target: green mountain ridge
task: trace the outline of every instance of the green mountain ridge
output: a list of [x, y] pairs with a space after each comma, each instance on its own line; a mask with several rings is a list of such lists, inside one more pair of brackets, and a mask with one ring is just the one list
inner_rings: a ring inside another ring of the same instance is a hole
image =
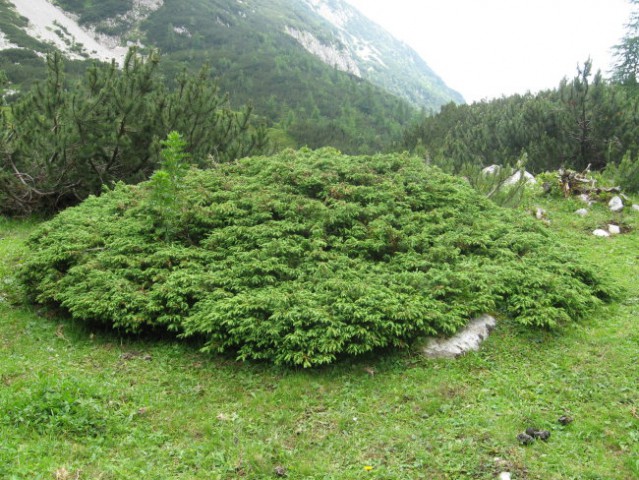
[[[461, 95], [449, 88], [410, 47], [396, 39], [342, 0], [127, 0], [123, 1], [57, 0], [56, 4], [91, 37], [121, 53], [126, 45], [138, 45], [144, 51], [155, 47], [162, 54], [162, 68], [168, 80], [185, 67], [192, 70], [208, 64], [222, 91], [229, 92], [233, 106], [252, 103], [255, 113], [268, 119], [281, 146], [334, 146], [346, 152], [365, 153], [387, 148], [398, 141], [402, 130], [418, 110], [433, 111], [450, 102], [463, 103]], [[14, 85], [26, 84], [36, 77], [35, 70], [45, 52], [54, 46], [35, 37], [21, 11], [19, 0], [0, 0], [0, 30], [9, 48], [0, 51], [0, 65]], [[73, 34], [74, 30], [56, 21], [51, 28], [60, 37], [54, 39], [58, 49], [66, 50], [67, 57], [81, 61], [104, 55]], [[74, 60], [72, 68], [81, 70]]]

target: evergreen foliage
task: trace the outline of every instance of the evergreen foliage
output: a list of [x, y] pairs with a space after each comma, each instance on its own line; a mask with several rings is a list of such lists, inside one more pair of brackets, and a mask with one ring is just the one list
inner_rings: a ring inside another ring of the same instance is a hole
[[476, 315], [498, 312], [528, 326], [552, 328], [574, 322], [611, 292], [589, 266], [534, 219], [497, 206], [461, 181], [406, 155], [379, 155], [372, 157], [346, 157], [331, 149], [286, 151], [276, 156], [248, 158], [208, 170], [190, 170], [184, 178], [172, 236], [167, 238], [165, 226], [152, 202], [157, 180], [130, 187], [121, 184], [99, 198], [93, 197], [42, 225], [30, 241], [30, 249], [21, 276], [34, 301], [62, 306], [77, 320], [98, 322], [130, 332], [158, 329], [176, 332], [181, 336], [202, 338], [208, 351], [235, 352], [237, 358], [265, 360], [279, 364], [310, 366], [329, 363], [344, 355], [354, 356], [385, 347], [403, 347], [422, 335], [454, 332]]
[[82, 24], [89, 24], [99, 22], [107, 18], [112, 18], [116, 16], [125, 14], [133, 7], [133, 0], [56, 0], [54, 2], [66, 10], [79, 13], [79, 22]]
[[[130, 8], [132, 1], [56, 0], [58, 4], [78, 16], [79, 23], [113, 36], [116, 43], [139, 42], [162, 52], [162, 61], [156, 68], [172, 91], [178, 77], [185, 68], [193, 76], [206, 66], [206, 75], [215, 78], [221, 91], [230, 95], [231, 109], [242, 110], [244, 105], [252, 105], [254, 114], [264, 118], [279, 140], [275, 147], [332, 146], [347, 153], [364, 154], [390, 150], [400, 142], [403, 131], [417, 114], [416, 104], [430, 111], [448, 100], [462, 101], [461, 97], [450, 89], [419, 59], [401, 42], [396, 43], [375, 25], [360, 18], [353, 33], [382, 40], [381, 55], [384, 59], [384, 67], [374, 60], [361, 71], [376, 71], [371, 82], [326, 64], [311, 54], [284, 31], [287, 26], [310, 32], [327, 44], [339, 46], [340, 37], [333, 27], [306, 3], [295, 0], [274, 0], [270, 2], [240, 3], [234, 0], [197, 0], [167, 1], [143, 22], [118, 15]], [[13, 33], [8, 37], [22, 48], [3, 52], [0, 62], [16, 90], [26, 93], [35, 80], [45, 80], [44, 61], [35, 53], [50, 52], [52, 47], [33, 41], [23, 30], [26, 20], [17, 18], [8, 7], [5, 19], [2, 0], [0, 0], [0, 30]], [[65, 61], [67, 77], [72, 82], [83, 75], [91, 62]], [[189, 130], [172, 126], [186, 136]], [[11, 24], [11, 29], [5, 30], [3, 23]]]
[[535, 173], [565, 167], [583, 171], [589, 164], [593, 170], [603, 169], [608, 163], [618, 163], [627, 152], [636, 155], [639, 150], [639, 124], [636, 119], [639, 106], [638, 100], [626, 89], [615, 83], [604, 80], [600, 72], [593, 74], [590, 60], [578, 69], [578, 73], [571, 81], [563, 80], [556, 89], [533, 94], [517, 95], [466, 105], [450, 104], [442, 108], [439, 114], [424, 118], [404, 132], [403, 147], [425, 156], [446, 170], [459, 173], [465, 165], [487, 166], [492, 164], [511, 165], [525, 152], [528, 170]]
[[178, 132], [169, 132], [167, 139], [162, 142], [162, 158], [161, 169], [154, 172], [149, 182], [151, 189], [150, 201], [157, 210], [157, 214], [165, 226], [165, 238], [167, 239], [173, 234], [176, 227], [182, 204], [182, 194], [184, 179], [190, 165], [185, 161], [187, 155], [184, 151], [186, 143]]
[[639, 8], [639, 0], [628, 0], [634, 7], [627, 25], [626, 26], [626, 34], [620, 43], [613, 48], [617, 58], [617, 62], [614, 69], [614, 76], [617, 82], [634, 89], [638, 86], [639, 62]]
[[626, 154], [619, 163], [611, 163], [607, 165], [604, 173], [606, 177], [616, 185], [620, 186], [624, 192], [633, 193], [639, 193], [639, 157], [632, 157], [631, 154]]
[[226, 96], [220, 95], [217, 87], [203, 70], [199, 75], [179, 74], [174, 90], [167, 90], [158, 72], [159, 57], [153, 53], [145, 60], [132, 49], [121, 70], [114, 65], [93, 65], [80, 83], [69, 86], [65, 81], [61, 55], [55, 54], [47, 57], [48, 73], [46, 82], [40, 83], [27, 95], [11, 106], [11, 120], [5, 118], [1, 125], [3, 134], [2, 155], [0, 159], [0, 212], [17, 214], [54, 211], [100, 192], [103, 185], [109, 185], [116, 181], [137, 182], [147, 179], [159, 163], [159, 140], [173, 130], [185, 132], [186, 152], [201, 161], [203, 166], [211, 161], [226, 162], [260, 150], [266, 146], [265, 130], [251, 126], [251, 109], [247, 106], [240, 112], [231, 111]]

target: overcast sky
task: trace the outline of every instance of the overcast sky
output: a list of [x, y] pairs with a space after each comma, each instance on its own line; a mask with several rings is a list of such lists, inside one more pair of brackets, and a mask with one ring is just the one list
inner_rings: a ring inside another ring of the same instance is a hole
[[447, 84], [461, 93], [468, 102], [556, 87], [564, 76], [571, 78], [576, 74], [577, 65], [592, 57], [594, 68], [607, 74], [612, 64], [611, 47], [620, 42], [631, 10], [627, 0], [345, 0], [398, 38], [412, 46]]

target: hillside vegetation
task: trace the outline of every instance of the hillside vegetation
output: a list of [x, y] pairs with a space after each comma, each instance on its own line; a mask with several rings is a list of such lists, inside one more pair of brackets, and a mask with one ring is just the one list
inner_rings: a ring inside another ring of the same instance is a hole
[[[229, 93], [232, 107], [238, 109], [249, 103], [256, 114], [267, 120], [279, 147], [320, 147], [329, 145], [348, 153], [371, 153], [388, 150], [399, 143], [403, 130], [419, 109], [430, 111], [451, 100], [462, 102], [461, 96], [447, 87], [415, 52], [341, 1], [326, 2], [325, 7], [301, 0], [254, 1], [238, 2], [234, 0], [168, 0], [158, 3], [159, 9], [136, 20], [120, 16], [136, 2], [73, 0], [58, 0], [57, 4], [74, 14], [85, 28], [93, 28], [120, 44], [142, 42], [144, 54], [158, 49], [163, 59], [159, 67], [171, 89], [177, 75], [186, 67], [193, 74], [205, 65], [208, 75], [216, 79], [222, 93]], [[0, 29], [18, 48], [3, 51], [0, 57], [0, 68], [6, 71], [13, 90], [25, 92], [34, 81], [45, 77], [43, 53], [51, 53], [53, 48], [25, 34], [26, 20], [13, 11], [8, 0], [0, 0]], [[330, 55], [350, 57], [354, 71], [345, 71], [329, 60], [319, 58], [287, 33], [288, 28], [313, 36]], [[320, 14], [327, 9], [350, 19], [347, 31], [335, 25]], [[69, 78], [78, 78], [93, 61], [66, 62]]]
[[115, 65], [95, 65], [88, 69], [81, 81], [71, 82], [66, 81], [61, 55], [57, 54], [48, 57], [47, 78], [0, 114], [0, 213], [12, 215], [47, 214], [77, 203], [91, 194], [99, 194], [103, 187], [119, 181], [134, 183], [146, 180], [159, 165], [160, 142], [173, 128], [184, 132], [187, 152], [203, 167], [219, 162], [228, 162], [247, 155], [266, 151], [268, 142], [264, 125], [254, 121], [251, 108], [247, 106], [235, 112], [205, 70], [196, 75], [184, 71], [175, 77], [173, 88], [166, 88], [158, 70], [159, 59], [156, 54], [145, 59], [132, 49], [119, 70]]
[[[197, 13], [217, 13], [214, 23], [230, 32], [241, 31], [241, 14], [260, 6], [274, 26], [279, 16], [299, 27], [319, 1], [297, 2], [293, 20], [279, 9], [289, 1], [166, 0], [165, 6], [131, 29], [121, 24], [93, 23], [98, 16], [126, 10], [138, 1], [58, 0], [104, 33], [124, 32], [135, 42], [154, 29], [167, 43], [168, 65], [156, 51], [131, 52], [123, 67], [74, 63], [65, 76], [59, 54], [48, 55], [46, 81], [7, 97], [0, 107], [0, 473], [1, 479], [175, 479], [440, 480], [624, 480], [639, 478], [639, 258], [637, 254], [639, 219], [637, 137], [639, 15], [633, 15], [614, 78], [592, 77], [588, 61], [572, 82], [563, 81], [557, 90], [464, 106], [448, 105], [404, 131], [404, 145], [392, 141], [413, 113], [407, 103], [306, 55], [293, 37], [249, 30], [246, 45], [268, 45], [267, 51], [287, 52], [274, 67], [252, 50], [236, 52], [214, 28], [199, 33], [191, 28], [206, 22]], [[498, 323], [480, 349], [450, 360], [426, 358], [423, 337], [452, 335], [478, 314], [494, 314]], [[282, 97], [261, 98], [272, 111], [268, 132], [250, 106], [238, 107], [245, 95], [268, 91], [250, 72], [252, 64], [265, 79], [281, 79]], [[29, 82], [40, 56], [14, 48], [0, 55], [9, 80]], [[282, 149], [304, 138], [346, 146], [351, 151], [410, 149], [412, 153], [349, 156], [333, 148]], [[14, 42], [24, 41], [23, 22], [0, 0], [0, 28]], [[204, 62], [203, 41], [217, 40], [220, 56], [197, 74], [182, 66]], [[222, 72], [237, 83], [237, 98], [229, 100], [210, 79]], [[319, 14], [309, 22], [326, 27], [318, 40], [329, 44], [341, 30]], [[523, 180], [505, 187], [513, 168], [538, 172], [535, 186]], [[624, 208], [608, 207], [619, 186]], [[521, 433], [545, 431], [540, 439], [522, 442]], [[14, 86], [0, 70], [0, 94]], [[503, 165], [487, 175], [481, 168], [495, 162]]]
[[[183, 480], [242, 478], [271, 479], [284, 472], [289, 479], [359, 479], [366, 477], [398, 480], [435, 479], [491, 480], [508, 471], [514, 479], [545, 480], [593, 479], [626, 480], [639, 476], [638, 369], [636, 319], [639, 312], [639, 264], [636, 257], [638, 215], [628, 212], [613, 216], [604, 205], [595, 205], [590, 216], [577, 218], [573, 213], [578, 204], [571, 200], [544, 199], [539, 205], [548, 211], [552, 234], [590, 260], [596, 269], [627, 290], [622, 300], [608, 304], [560, 332], [535, 329], [526, 331], [504, 318], [479, 352], [472, 352], [454, 361], [435, 361], [404, 353], [363, 356], [359, 361], [344, 361], [319, 369], [285, 369], [252, 362], [235, 363], [231, 357], [200, 353], [189, 343], [147, 336], [131, 336], [49, 312], [7, 303], [19, 298], [14, 272], [30, 256], [23, 241], [40, 226], [32, 221], [0, 220], [0, 313], [4, 324], [0, 332], [0, 413], [0, 478], [98, 478], [113, 480], [168, 477]], [[515, 435], [532, 426], [550, 430], [550, 440], [520, 447]], [[615, 218], [629, 232], [609, 239], [594, 238], [590, 232]], [[562, 414], [575, 420], [565, 427], [556, 421]]]
[[404, 132], [403, 147], [421, 155], [448, 171], [458, 173], [468, 171], [469, 167], [523, 163], [529, 171], [536, 173], [563, 168], [602, 170], [608, 168], [610, 176], [627, 190], [638, 191], [639, 187], [639, 124], [638, 120], [639, 98], [635, 87], [604, 79], [601, 72], [591, 72], [591, 62], [587, 61], [572, 80], [564, 79], [557, 88], [534, 94], [514, 95], [491, 101], [478, 102], [471, 105], [447, 105], [436, 115], [425, 117]]
[[22, 274], [32, 298], [41, 303], [59, 305], [78, 320], [98, 322], [131, 332], [160, 329], [203, 338], [206, 351], [234, 351], [238, 359], [263, 359], [279, 364], [310, 366], [332, 362], [344, 355], [360, 355], [380, 348], [409, 346], [419, 336], [455, 332], [471, 318], [489, 312], [512, 317], [522, 325], [551, 328], [568, 325], [582, 317], [611, 293], [591, 268], [535, 220], [495, 206], [464, 183], [407, 156], [346, 157], [333, 150], [286, 152], [270, 157], [253, 157], [205, 171], [179, 169], [174, 144], [168, 143], [165, 155], [174, 162], [160, 177], [134, 187], [121, 185], [62, 213], [42, 226], [30, 241], [31, 252]]

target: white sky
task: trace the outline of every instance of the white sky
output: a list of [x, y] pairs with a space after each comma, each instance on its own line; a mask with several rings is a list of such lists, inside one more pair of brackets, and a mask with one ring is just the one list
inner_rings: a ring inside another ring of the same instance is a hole
[[557, 86], [563, 77], [575, 77], [577, 65], [582, 64], [590, 55], [595, 71], [600, 68], [606, 77], [613, 63], [611, 49], [623, 37], [631, 9], [627, 0], [346, 0], [371, 19], [414, 48], [437, 74], [452, 88], [460, 92], [469, 103], [516, 93], [534, 92]]

